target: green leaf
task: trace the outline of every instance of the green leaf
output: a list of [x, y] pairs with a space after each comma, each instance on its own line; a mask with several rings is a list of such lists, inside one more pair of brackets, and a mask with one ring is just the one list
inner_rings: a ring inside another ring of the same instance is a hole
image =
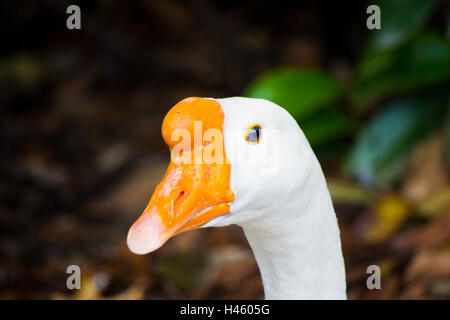
[[418, 30], [423, 26], [427, 19], [436, 7], [438, 0], [379, 0], [374, 3], [380, 7], [381, 15], [381, 29], [370, 31], [373, 35], [370, 42], [371, 46], [378, 49], [385, 49], [394, 47], [404, 41], [414, 32]]
[[298, 120], [303, 119], [321, 108], [334, 102], [340, 96], [341, 92], [338, 82], [331, 77], [323, 73], [314, 71], [308, 71], [300, 69], [281, 69], [268, 72], [257, 78], [244, 93], [245, 96], [270, 100], [286, 109], [292, 116]]
[[446, 108], [446, 95], [432, 95], [399, 101], [392, 104], [375, 116], [360, 133], [347, 161], [346, 166], [347, 171], [357, 177], [363, 184], [384, 184], [393, 182], [400, 176], [410, 153], [420, 140], [427, 136], [427, 134], [440, 125]]
[[362, 105], [388, 95], [435, 84], [447, 80], [450, 74], [450, 45], [443, 37], [432, 34], [420, 34], [401, 46], [392, 50], [382, 51], [369, 50], [362, 59], [358, 69], [355, 84], [352, 89], [352, 98], [356, 105]]
[[349, 133], [351, 129], [351, 122], [347, 115], [335, 109], [324, 109], [307, 118], [299, 123], [311, 146], [321, 145], [341, 137]]

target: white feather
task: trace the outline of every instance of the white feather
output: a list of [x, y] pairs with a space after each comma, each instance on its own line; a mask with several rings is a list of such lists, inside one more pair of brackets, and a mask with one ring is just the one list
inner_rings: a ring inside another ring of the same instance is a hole
[[[204, 227], [237, 224], [242, 227], [255, 255], [262, 277], [266, 299], [346, 299], [345, 270], [338, 225], [331, 199], [321, 167], [303, 133], [296, 122], [286, 110], [267, 100], [236, 97], [215, 100], [221, 104], [225, 116], [224, 129], [224, 141], [226, 154], [231, 164], [231, 179], [230, 184], [235, 196], [234, 202], [230, 204], [230, 214], [212, 220]], [[244, 137], [247, 128], [254, 124], [262, 125], [261, 143], [254, 145], [247, 143]]]

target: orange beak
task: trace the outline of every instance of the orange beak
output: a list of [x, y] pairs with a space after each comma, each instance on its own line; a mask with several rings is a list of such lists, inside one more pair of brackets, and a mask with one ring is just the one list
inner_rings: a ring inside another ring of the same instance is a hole
[[[163, 245], [170, 237], [182, 232], [199, 227], [216, 217], [229, 213], [229, 205], [234, 199], [234, 194], [230, 187], [230, 165], [227, 160], [223, 142], [223, 126], [224, 116], [220, 104], [214, 100], [201, 98], [188, 98], [175, 105], [167, 114], [162, 124], [162, 136], [172, 152], [171, 162], [165, 176], [162, 181], [156, 188], [146, 208], [140, 218], [133, 224], [128, 233], [127, 242], [131, 251], [137, 254], [144, 254], [154, 251]], [[177, 130], [181, 133], [180, 137], [187, 138], [180, 152]], [[216, 133], [214, 139], [206, 134], [210, 128]], [[215, 160], [219, 159], [222, 161], [213, 161], [205, 155], [211, 155], [211, 150]], [[198, 130], [200, 125], [200, 130], [205, 131], [205, 140]], [[175, 149], [179, 154], [174, 154]]]

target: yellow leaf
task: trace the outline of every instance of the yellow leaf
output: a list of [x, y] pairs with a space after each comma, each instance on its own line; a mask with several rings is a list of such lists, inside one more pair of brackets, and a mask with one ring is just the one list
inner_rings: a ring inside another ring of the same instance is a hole
[[83, 277], [81, 281], [81, 289], [77, 290], [76, 294], [74, 295], [73, 299], [78, 300], [93, 300], [102, 299], [102, 297], [100, 292], [95, 281], [95, 275], [88, 275], [90, 276]]
[[379, 243], [383, 242], [389, 238], [402, 224], [408, 217], [411, 211], [409, 203], [402, 197], [396, 194], [387, 196], [376, 205], [374, 213], [375, 213], [374, 220], [367, 232], [367, 241], [370, 243]]

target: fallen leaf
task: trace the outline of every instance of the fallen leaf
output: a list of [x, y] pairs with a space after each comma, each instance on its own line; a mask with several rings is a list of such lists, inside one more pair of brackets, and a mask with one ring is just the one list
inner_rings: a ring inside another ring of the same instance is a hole
[[410, 264], [405, 273], [405, 281], [412, 281], [420, 279], [425, 280], [440, 277], [446, 277], [450, 276], [450, 251], [422, 251], [414, 257], [413, 261]]
[[366, 232], [365, 237], [368, 243], [374, 244], [381, 243], [388, 239], [402, 224], [408, 217], [411, 209], [409, 203], [401, 196], [397, 194], [392, 194], [380, 200], [375, 207], [373, 213], [372, 222], [370, 223]]
[[393, 240], [392, 244], [397, 250], [432, 249], [444, 244], [450, 240], [450, 208], [440, 215], [424, 226], [419, 227], [403, 233], [399, 235]]
[[327, 183], [333, 202], [337, 203], [341, 203], [360, 204], [362, 205], [371, 203], [374, 199], [374, 193], [364, 188], [359, 185], [347, 181], [335, 180], [328, 180]]
[[430, 196], [417, 203], [415, 213], [420, 216], [429, 218], [437, 215], [450, 206], [450, 188], [446, 188], [430, 195]]
[[440, 133], [429, 138], [415, 149], [410, 159], [405, 176], [402, 188], [402, 193], [407, 199], [413, 203], [419, 202], [447, 186], [448, 184], [448, 178], [446, 172], [446, 167], [444, 159], [445, 141], [443, 133]]

